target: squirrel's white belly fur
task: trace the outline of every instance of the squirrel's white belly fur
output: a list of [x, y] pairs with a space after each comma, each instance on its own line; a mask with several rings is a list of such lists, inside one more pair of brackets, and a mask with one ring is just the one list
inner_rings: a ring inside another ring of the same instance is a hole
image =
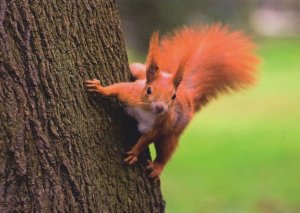
[[126, 110], [129, 115], [135, 118], [138, 122], [138, 130], [142, 133], [148, 132], [148, 131], [152, 129], [156, 117], [155, 113], [146, 111], [139, 107], [127, 107]]

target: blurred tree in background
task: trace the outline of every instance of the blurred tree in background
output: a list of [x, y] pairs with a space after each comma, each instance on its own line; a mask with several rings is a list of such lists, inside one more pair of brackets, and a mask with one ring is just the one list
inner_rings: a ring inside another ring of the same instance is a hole
[[245, 26], [245, 22], [247, 22], [249, 18], [249, 13], [253, 5], [253, 1], [239, 0], [225, 0], [221, 1], [213, 0], [203, 0], [199, 1], [193, 0], [187, 0], [183, 1], [177, 0], [170, 1], [164, 0], [161, 1], [157, 0], [150, 1], [144, 0], [120, 0], [120, 6], [121, 16], [123, 24], [123, 30], [126, 36], [128, 44], [132, 47], [144, 52], [147, 47], [149, 36], [153, 31], [158, 30], [163, 33], [164, 33], [182, 25], [200, 24], [205, 24], [217, 21], [225, 23], [231, 23], [237, 26]]
[[126, 41], [129, 47], [141, 52], [146, 52], [150, 34], [154, 31], [158, 30], [162, 33], [168, 32], [183, 25], [191, 25], [195, 24], [200, 25], [208, 24], [214, 22], [219, 22], [229, 24], [234, 28], [239, 28], [265, 36], [284, 35], [292, 35], [300, 33], [299, 17], [300, 5], [300, 0], [288, 0], [284, 1], [278, 0], [224, 0], [220, 1], [216, 0], [175, 0], [171, 1], [165, 0], [154, 0], [150, 1], [144, 0], [120, 0], [119, 3], [123, 30], [125, 34]]

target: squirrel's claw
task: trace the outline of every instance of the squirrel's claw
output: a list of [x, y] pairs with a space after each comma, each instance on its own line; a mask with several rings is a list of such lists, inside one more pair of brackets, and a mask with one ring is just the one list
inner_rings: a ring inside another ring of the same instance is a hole
[[152, 170], [152, 171], [149, 175], [148, 177], [152, 179], [153, 179], [159, 176], [163, 169], [163, 166], [159, 163], [150, 161], [149, 159], [148, 161], [148, 166], [146, 167], [148, 170]]
[[127, 165], [131, 165], [135, 163], [136, 161], [137, 163], [137, 155], [136, 157], [133, 151], [128, 151], [130, 152], [127, 152], [128, 155], [129, 156], [124, 159], [124, 163], [129, 164]]
[[149, 160], [147, 160], [148, 164], [149, 165], [145, 168], [148, 170], [153, 170], [154, 169], [153, 164], [153, 162]]
[[159, 176], [160, 175], [160, 171], [154, 170], [149, 174], [149, 176], [148, 177], [152, 179], [153, 179]]
[[101, 87], [100, 81], [96, 79], [92, 79], [94, 80], [86, 80], [85, 83], [86, 88], [87, 86], [87, 91], [92, 92], [99, 92], [99, 90]]
[[85, 83], [91, 83], [100, 84], [100, 81], [99, 80], [94, 78], [93, 80], [86, 80]]

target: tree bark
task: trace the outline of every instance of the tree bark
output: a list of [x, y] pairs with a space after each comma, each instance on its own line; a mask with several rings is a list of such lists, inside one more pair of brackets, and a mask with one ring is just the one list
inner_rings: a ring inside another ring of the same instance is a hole
[[85, 91], [83, 83], [85, 79], [98, 78], [104, 85], [130, 80], [124, 43], [120, 27], [119, 15], [115, 0], [38, 0], [0, 0], [0, 167], [0, 212], [164, 212], [164, 205], [158, 181], [148, 180], [145, 166], [149, 153], [144, 153], [137, 165], [130, 167], [123, 165], [122, 161], [129, 146], [137, 140], [138, 135], [134, 121], [124, 114], [122, 105], [116, 100], [101, 97], [95, 94], [89, 94]]

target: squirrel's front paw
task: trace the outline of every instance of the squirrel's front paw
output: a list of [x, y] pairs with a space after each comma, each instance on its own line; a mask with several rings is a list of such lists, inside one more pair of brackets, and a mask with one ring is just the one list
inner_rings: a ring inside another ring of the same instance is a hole
[[127, 156], [124, 160], [125, 163], [131, 165], [136, 162], [137, 162], [137, 154], [133, 151], [131, 150], [127, 152], [128, 156], [128, 158]]
[[99, 80], [95, 79], [91, 80], [87, 80], [85, 81], [85, 85], [87, 88], [89, 92], [98, 92], [100, 91], [102, 87]]
[[155, 161], [151, 162], [153, 161], [148, 160], [148, 164], [147, 169], [152, 171], [151, 172], [149, 175], [149, 178], [153, 179], [159, 176], [161, 173], [164, 167], [163, 164], [160, 163]]

